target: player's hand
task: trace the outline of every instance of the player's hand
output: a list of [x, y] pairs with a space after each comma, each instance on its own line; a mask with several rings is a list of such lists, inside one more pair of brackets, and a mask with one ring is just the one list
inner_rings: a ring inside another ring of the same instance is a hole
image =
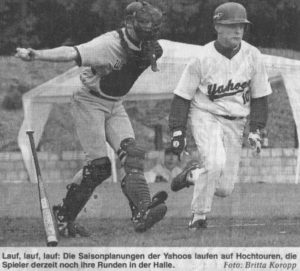
[[36, 54], [36, 50], [29, 48], [17, 48], [16, 51], [15, 57], [22, 59], [24, 61], [33, 61], [35, 58]]
[[180, 130], [176, 130], [172, 132], [171, 145], [173, 153], [179, 156], [184, 151], [186, 144], [186, 139], [184, 131]]
[[248, 137], [248, 141], [250, 146], [254, 151], [255, 149], [256, 154], [259, 154], [261, 151], [261, 147], [262, 149], [261, 145], [262, 141], [260, 134], [260, 131], [258, 130], [255, 132], [250, 132]]

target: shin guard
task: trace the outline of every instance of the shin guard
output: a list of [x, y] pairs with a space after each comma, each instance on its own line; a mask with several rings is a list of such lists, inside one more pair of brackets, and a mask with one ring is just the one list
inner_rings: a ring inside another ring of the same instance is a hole
[[99, 159], [94, 160], [89, 164], [83, 168], [83, 173], [82, 180], [80, 184], [72, 183], [67, 186], [67, 192], [66, 196], [63, 200], [63, 204], [58, 206], [54, 206], [53, 210], [58, 221], [61, 222], [67, 222], [74, 221], [79, 213], [85, 205], [91, 196], [96, 187], [109, 177], [111, 173], [111, 166], [110, 161], [108, 157], [104, 157]]
[[129, 201], [130, 207], [132, 211], [132, 215], [133, 219], [139, 218], [145, 214], [151, 202], [150, 193], [149, 188], [147, 184], [143, 174], [142, 173], [134, 172], [135, 173], [130, 173], [126, 175], [122, 181], [121, 186], [123, 192]]

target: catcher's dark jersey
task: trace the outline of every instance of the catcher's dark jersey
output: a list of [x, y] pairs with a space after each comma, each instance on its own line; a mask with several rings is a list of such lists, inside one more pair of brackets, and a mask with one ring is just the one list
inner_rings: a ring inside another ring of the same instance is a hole
[[[84, 44], [79, 45], [75, 47], [79, 54], [79, 59], [78, 64], [82, 66], [88, 66], [83, 71], [80, 78], [84, 86], [90, 91], [95, 91], [104, 97], [111, 99], [112, 98], [116, 100], [126, 95], [140, 74], [151, 64], [150, 60], [142, 65], [139, 65], [139, 57], [141, 56], [143, 49], [129, 40], [126, 35], [124, 29], [119, 30], [106, 33]], [[130, 51], [131, 55], [128, 55], [128, 51]], [[161, 54], [156, 56], [157, 58], [161, 56]]]

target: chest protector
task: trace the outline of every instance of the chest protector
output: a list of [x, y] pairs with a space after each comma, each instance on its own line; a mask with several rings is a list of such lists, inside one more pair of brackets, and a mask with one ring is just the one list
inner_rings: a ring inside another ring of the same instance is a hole
[[122, 47], [126, 53], [126, 58], [127, 62], [122, 67], [120, 70], [113, 70], [108, 74], [102, 77], [100, 81], [100, 90], [107, 95], [115, 97], [120, 97], [126, 95], [132, 87], [135, 82], [145, 69], [149, 67], [153, 62], [153, 57], [155, 57], [154, 62], [162, 55], [162, 49], [157, 41], [150, 41], [143, 44], [141, 51], [137, 51], [130, 49], [126, 41], [125, 41], [123, 32], [119, 29], [117, 31], [120, 37]]

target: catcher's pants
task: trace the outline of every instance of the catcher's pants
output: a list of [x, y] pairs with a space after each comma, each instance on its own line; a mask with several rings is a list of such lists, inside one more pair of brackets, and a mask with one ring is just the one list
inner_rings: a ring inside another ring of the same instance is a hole
[[99, 98], [91, 94], [83, 87], [73, 95], [72, 112], [77, 132], [79, 139], [88, 161], [107, 156], [107, 150], [106, 141], [110, 144], [115, 151], [119, 150], [121, 141], [126, 138], [134, 138], [134, 132], [128, 116], [122, 104], [122, 101], [111, 101]]
[[191, 207], [193, 213], [202, 215], [210, 212], [214, 195], [225, 197], [231, 194], [238, 176], [238, 172], [242, 146], [243, 133], [246, 121], [245, 117], [233, 120], [229, 120], [221, 116], [215, 115], [192, 106], [190, 112], [189, 119], [195, 141], [201, 162], [206, 169], [205, 173], [200, 175], [195, 182], [193, 197]]

